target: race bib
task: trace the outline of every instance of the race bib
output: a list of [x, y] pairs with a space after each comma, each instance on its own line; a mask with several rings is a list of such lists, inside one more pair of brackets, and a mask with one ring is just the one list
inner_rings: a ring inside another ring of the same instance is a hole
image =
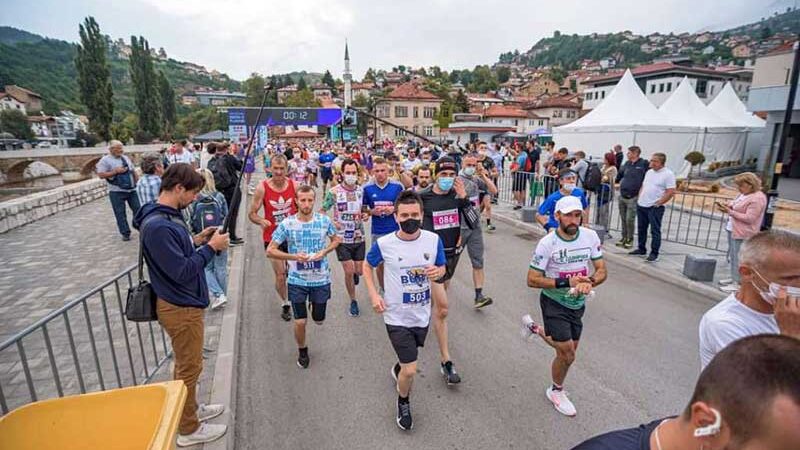
[[452, 228], [460, 227], [460, 217], [457, 209], [449, 209], [451, 210], [435, 211], [433, 213], [433, 227], [435, 231]]
[[558, 274], [559, 278], [569, 278], [577, 276], [587, 276], [588, 272], [587, 268], [582, 268], [582, 269], [567, 271], [559, 271]]
[[320, 270], [322, 267], [322, 260], [318, 260], [316, 261], [296, 261], [297, 271], [311, 271]]
[[473, 205], [473, 206], [477, 207], [479, 204], [479, 197], [477, 194], [476, 196], [470, 197], [470, 200]]
[[430, 300], [430, 289], [424, 291], [418, 292], [409, 293], [404, 291], [402, 300], [403, 304], [415, 304], [422, 305], [427, 304]]

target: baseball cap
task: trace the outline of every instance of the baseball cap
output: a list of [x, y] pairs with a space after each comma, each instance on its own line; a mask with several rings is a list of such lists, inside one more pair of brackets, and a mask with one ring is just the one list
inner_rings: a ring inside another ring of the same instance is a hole
[[577, 197], [570, 195], [560, 198], [562, 199], [558, 200], [555, 206], [555, 210], [563, 214], [567, 214], [571, 212], [579, 210], [583, 210], [583, 206], [581, 200]]
[[437, 160], [435, 164], [435, 172], [438, 173], [445, 170], [451, 170], [457, 173], [457, 166], [455, 160], [451, 157], [446, 156]]

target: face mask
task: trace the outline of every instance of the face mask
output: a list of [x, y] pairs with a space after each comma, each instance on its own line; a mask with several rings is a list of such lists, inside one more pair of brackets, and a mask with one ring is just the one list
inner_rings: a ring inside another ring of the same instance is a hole
[[411, 234], [416, 233], [419, 229], [421, 224], [420, 220], [416, 219], [407, 219], [404, 221], [399, 223], [400, 227], [404, 233]]
[[476, 170], [475, 167], [465, 167], [463, 171], [465, 176], [471, 177], [474, 175]]
[[422, 163], [426, 165], [429, 165], [431, 161], [428, 159], [422, 159]]
[[574, 183], [566, 183], [561, 187], [566, 190], [571, 192], [573, 190], [576, 188], [576, 184]]
[[797, 287], [783, 286], [777, 283], [769, 282], [758, 272], [754, 270], [755, 272], [761, 280], [768, 284], [768, 291], [763, 290], [753, 283], [753, 285], [758, 291], [762, 298], [771, 305], [775, 304], [781, 289], [785, 289], [788, 296], [795, 297], [800, 297], [800, 288]]
[[353, 175], [347, 174], [349, 175], [344, 175], [344, 179], [345, 183], [349, 185], [353, 185], [356, 183], [357, 179], [357, 175]]
[[437, 181], [438, 187], [443, 191], [449, 191], [453, 186], [455, 179], [456, 178], [450, 177], [439, 177]]

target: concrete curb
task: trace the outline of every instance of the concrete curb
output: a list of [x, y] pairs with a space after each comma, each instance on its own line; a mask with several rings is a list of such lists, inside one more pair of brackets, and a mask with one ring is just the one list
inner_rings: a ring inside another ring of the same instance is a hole
[[[228, 429], [224, 437], [216, 441], [203, 445], [204, 450], [222, 450], [233, 449], [235, 444], [234, 433], [235, 428], [236, 394], [236, 360], [238, 351], [239, 319], [240, 304], [244, 299], [244, 267], [246, 248], [246, 244], [229, 250], [232, 254], [231, 267], [229, 275], [228, 292], [229, 301], [225, 308], [222, 320], [210, 397], [210, 404], [225, 404], [225, 412], [212, 423], [227, 424]], [[237, 230], [246, 230], [247, 224], [246, 220], [247, 196], [244, 196], [239, 209], [239, 216], [237, 220]]]
[[[617, 264], [680, 288], [688, 289], [718, 303], [727, 294], [715, 288], [697, 281], [690, 280], [679, 273], [674, 273], [670, 271], [653, 271], [654, 268], [659, 269], [652, 264], [644, 262], [637, 258], [633, 258], [623, 255], [614, 253], [607, 250], [604, 254], [604, 258]], [[537, 225], [526, 223], [510, 214], [503, 212], [493, 211], [492, 217], [502, 222], [512, 225], [517, 228], [527, 231], [540, 238], [545, 235], [544, 230]]]

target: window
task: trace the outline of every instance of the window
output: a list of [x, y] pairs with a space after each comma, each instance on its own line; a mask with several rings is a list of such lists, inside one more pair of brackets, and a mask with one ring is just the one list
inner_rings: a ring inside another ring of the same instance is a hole
[[413, 106], [413, 118], [418, 118], [419, 116], [419, 107], [415, 106], [414, 108]]
[[419, 133], [418, 126], [416, 125], [415, 124], [412, 128], [413, 133], [417, 134]]
[[654, 84], [653, 84], [649, 87], [651, 87], [650, 92], [652, 94], [654, 94], [656, 89], [656, 85]]
[[514, 126], [518, 126], [518, 121], [519, 120], [515, 119], [513, 121]]
[[585, 100], [591, 100], [592, 94], [590, 93], [586, 93], [584, 94]]
[[423, 117], [426, 118], [434, 118], [436, 115], [436, 108], [434, 107], [424, 107], [423, 112]]
[[534, 126], [536, 124], [533, 122], [536, 122], [532, 119], [531, 118], [528, 122], [529, 127], [530, 126]]
[[425, 126], [424, 129], [424, 135], [427, 136], [433, 136], [433, 126]]
[[604, 99], [605, 97], [605, 91], [602, 91], [601, 94], [601, 98]]
[[382, 118], [386, 118], [390, 117], [390, 106], [386, 104], [382, 104], [377, 106], [376, 111], [377, 112], [377, 116]]
[[404, 106], [395, 106], [395, 111], [394, 115], [399, 118], [404, 117], [408, 117], [408, 107]]
[[599, 97], [599, 92], [595, 92], [595, 96], [594, 97], [596, 101]]
[[665, 89], [664, 83], [660, 83], [659, 86], [659, 93], [663, 93], [664, 91], [664, 87]]
[[470, 133], [470, 142], [478, 141], [479, 137], [478, 133]]
[[544, 120], [539, 120], [538, 124], [539, 126], [543, 126], [544, 124]]
[[575, 118], [576, 116], [576, 111], [572, 110], [568, 110], [567, 113], [567, 118]]
[[554, 118], [558, 118], [562, 117], [562, 111], [560, 110], [554, 110], [552, 116]]
[[397, 128], [395, 128], [394, 131], [395, 136], [398, 137], [404, 137], [406, 134], [405, 130]]
[[714, 94], [714, 86], [711, 86], [710, 89], [709, 95], [713, 96]]
[[672, 83], [670, 82], [668, 83], [667, 84], [666, 91], [669, 92], [671, 92]]
[[706, 97], [707, 81], [708, 80], [704, 80], [698, 79], [695, 88], [697, 93], [699, 97]]

